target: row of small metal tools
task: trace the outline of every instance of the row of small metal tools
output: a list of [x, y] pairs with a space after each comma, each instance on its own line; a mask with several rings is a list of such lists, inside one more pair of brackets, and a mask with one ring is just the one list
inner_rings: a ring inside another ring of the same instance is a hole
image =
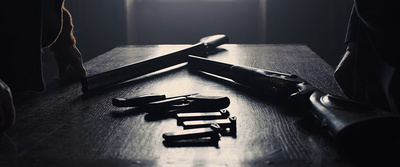
[[119, 107], [132, 107], [139, 108], [148, 113], [145, 118], [148, 120], [158, 120], [168, 118], [177, 118], [177, 126], [182, 126], [183, 130], [165, 133], [163, 135], [165, 146], [197, 146], [212, 145], [217, 147], [221, 136], [229, 136], [236, 137], [236, 122], [237, 118], [234, 116], [230, 116], [229, 112], [226, 108], [230, 105], [230, 101], [228, 97], [220, 96], [206, 96], [195, 93], [193, 94], [189, 94], [167, 97], [164, 95], [149, 95], [130, 98], [114, 98], [112, 101], [113, 105]]

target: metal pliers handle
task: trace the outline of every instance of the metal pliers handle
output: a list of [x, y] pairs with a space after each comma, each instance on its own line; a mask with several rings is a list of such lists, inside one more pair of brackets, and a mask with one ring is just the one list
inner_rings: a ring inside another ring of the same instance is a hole
[[196, 111], [213, 111], [226, 108], [230, 105], [230, 100], [228, 97], [220, 96], [212, 96], [197, 95], [193, 96], [181, 97], [152, 102], [147, 104], [148, 105], [143, 106], [149, 114], [163, 113], [173, 111], [185, 112]]

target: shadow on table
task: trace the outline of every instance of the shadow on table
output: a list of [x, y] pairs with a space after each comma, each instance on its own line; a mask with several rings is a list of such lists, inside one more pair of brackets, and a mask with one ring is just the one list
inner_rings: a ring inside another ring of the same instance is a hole
[[138, 108], [130, 108], [125, 110], [119, 111], [111, 111], [110, 113], [112, 117], [117, 118], [125, 117], [130, 116], [136, 116], [144, 113], [146, 112], [142, 109]]
[[318, 120], [317, 120], [310, 114], [310, 115], [302, 118], [298, 121], [296, 123], [299, 130], [311, 136], [321, 136], [324, 143], [335, 149], [342, 156], [347, 160], [352, 163], [362, 166], [400, 166], [400, 137], [398, 133], [393, 133], [393, 136], [388, 136], [374, 137], [377, 139], [372, 141], [367, 139], [359, 139], [343, 141], [340, 142], [335, 140], [324, 128]]

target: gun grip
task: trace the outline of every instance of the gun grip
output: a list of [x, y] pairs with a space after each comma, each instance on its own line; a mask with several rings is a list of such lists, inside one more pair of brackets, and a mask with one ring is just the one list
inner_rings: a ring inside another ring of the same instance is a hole
[[320, 121], [322, 126], [326, 128], [330, 135], [340, 143], [345, 144], [380, 144], [398, 139], [400, 136], [400, 130], [397, 128], [400, 127], [400, 116], [399, 114], [386, 111], [380, 109], [347, 99], [331, 96], [333, 95], [326, 95], [319, 91], [315, 91], [310, 98], [313, 115]]

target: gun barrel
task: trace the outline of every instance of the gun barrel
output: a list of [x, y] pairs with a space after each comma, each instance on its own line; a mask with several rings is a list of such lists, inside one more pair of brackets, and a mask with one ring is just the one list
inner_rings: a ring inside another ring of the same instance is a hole
[[300, 85], [306, 82], [295, 75], [271, 71], [255, 68], [243, 66], [238, 66], [234, 65], [211, 60], [194, 56], [189, 56], [188, 60], [189, 64], [189, 68], [196, 70], [205, 72], [231, 79], [236, 82], [245, 86], [259, 90], [269, 94], [284, 98], [287, 98], [291, 95], [297, 93], [301, 91]]
[[197, 57], [198, 56], [189, 55], [188, 61], [188, 65], [191, 70], [196, 70], [205, 72], [213, 74], [226, 78], [232, 79], [232, 77], [230, 71], [231, 69], [234, 65], [231, 64], [214, 61], [208, 59]]

